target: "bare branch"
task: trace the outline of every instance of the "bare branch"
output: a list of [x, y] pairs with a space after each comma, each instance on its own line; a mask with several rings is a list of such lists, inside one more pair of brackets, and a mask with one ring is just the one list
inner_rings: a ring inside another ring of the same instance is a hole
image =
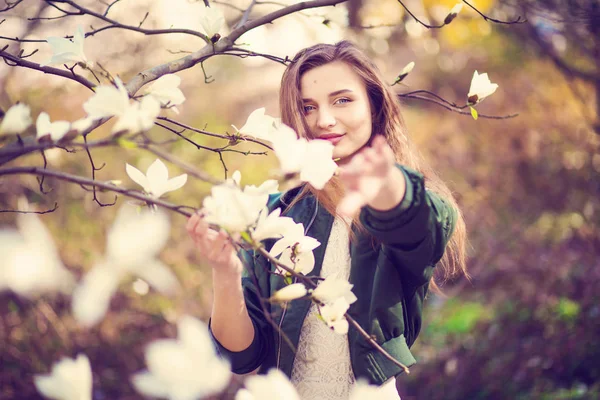
[[2, 9], [0, 9], [0, 12], [2, 12], [10, 10], [14, 8], [20, 4], [23, 0], [16, 0], [13, 2], [11, 2], [7, 0], [5, 0], [6, 7]]
[[250, 50], [243, 49], [236, 47], [221, 53], [222, 54], [236, 56], [241, 58], [254, 57], [262, 57], [279, 63], [286, 66], [292, 61], [287, 57], [283, 58], [268, 54], [255, 52]]
[[[471, 116], [470, 111], [462, 111], [462, 109], [469, 106], [458, 107], [452, 106], [450, 102], [446, 101], [447, 100], [440, 101], [426, 97], [410, 94], [401, 94], [397, 96], [404, 98], [421, 100], [423, 101], [432, 103], [442, 107], [450, 111], [458, 113], [458, 114]], [[483, 114], [478, 114], [478, 118], [493, 119], [498, 119], [496, 120], [505, 119], [516, 118], [519, 114], [514, 114], [503, 116], [491, 116]]]
[[[187, 130], [198, 133], [217, 138], [224, 139], [231, 141], [233, 139], [237, 139], [238, 136], [227, 135], [223, 135], [196, 128], [190, 126], [174, 120], [167, 117], [158, 117], [159, 120], [163, 120], [171, 123]], [[258, 140], [248, 136], [244, 136], [240, 135], [239, 139], [250, 142], [256, 143], [260, 145], [265, 147], [270, 150], [274, 150], [272, 147]]]
[[175, 73], [192, 67], [210, 57], [224, 52], [232, 47], [234, 42], [242, 35], [246, 32], [259, 26], [267, 24], [286, 15], [305, 9], [329, 6], [342, 3], [348, 0], [315, 0], [311, 1], [306, 1], [294, 4], [266, 15], [255, 20], [250, 21], [235, 29], [226, 37], [222, 38], [215, 43], [206, 45], [201, 49], [184, 57], [146, 70], [139, 73], [125, 85], [130, 95], [134, 95], [142, 86], [168, 73]]
[[[85, 145], [86, 145], [85, 149], [88, 156], [91, 166], [92, 180], [96, 180], [95, 172], [100, 170], [107, 164], [103, 163], [101, 167], [96, 167], [90, 151], [89, 147], [87, 147], [87, 135], [84, 135], [83, 137]], [[112, 203], [103, 203], [99, 200], [97, 196], [96, 188], [97, 187], [93, 186], [93, 200], [101, 207], [112, 206], [116, 204], [117, 198], [116, 194]]]
[[256, 0], [252, 0], [251, 4], [249, 5], [243, 13], [243, 14], [240, 20], [234, 27], [234, 29], [240, 26], [241, 26], [248, 21], [249, 17], [253, 7], [255, 6], [256, 2]]
[[122, 0], [114, 0], [113, 2], [108, 5], [103, 15], [105, 17], [107, 16], [111, 8], [117, 3]]
[[0, 170], [0, 176], [24, 174], [53, 177], [61, 180], [79, 184], [93, 186], [118, 193], [147, 203], [157, 205], [188, 217], [190, 217], [193, 213], [185, 210], [186, 207], [178, 206], [160, 199], [155, 198], [134, 190], [126, 189], [121, 188], [110, 183], [97, 181], [79, 176], [43, 168], [29, 166], [31, 167], [11, 167]]
[[43, 72], [47, 74], [56, 75], [75, 81], [93, 91], [93, 87], [97, 86], [85, 78], [72, 72], [62, 70], [54, 67], [46, 66], [40, 66], [40, 64], [28, 61], [9, 53], [2, 49], [0, 52], [0, 57], [3, 58], [7, 65], [14, 66], [19, 66]]
[[504, 24], [508, 25], [515, 24], [519, 24], [527, 22], [527, 19], [520, 16], [518, 16], [516, 20], [510, 21], [503, 21], [492, 18], [485, 15], [474, 6], [467, 1], [468, 0], [463, 0], [463, 4], [464, 2], [466, 4], [481, 16], [487, 21], [493, 22], [499, 24]]
[[[205, 34], [189, 29], [147, 29], [141, 28], [141, 25], [144, 21], [147, 15], [137, 27], [135, 26], [123, 24], [106, 16], [107, 11], [103, 14], [98, 13], [88, 8], [82, 6], [71, 0], [60, 0], [61, 3], [65, 3], [80, 11], [81, 13], [92, 16], [110, 24], [109, 26], [103, 27], [85, 34], [86, 37], [95, 35], [97, 33], [107, 29], [117, 28], [129, 30], [149, 35], [154, 35], [178, 33], [190, 35], [198, 37], [204, 40], [205, 42], [210, 43], [210, 39]], [[44, 0], [51, 4], [59, 0]]]
[[53, 208], [43, 211], [32, 211], [12, 210], [0, 210], [0, 213], [11, 213], [30, 214], [45, 214], [54, 212], [58, 207], [58, 203], [56, 201], [53, 207]]

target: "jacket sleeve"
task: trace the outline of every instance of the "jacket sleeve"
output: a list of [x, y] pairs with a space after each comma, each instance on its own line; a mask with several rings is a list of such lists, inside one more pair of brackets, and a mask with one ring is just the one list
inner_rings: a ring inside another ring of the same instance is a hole
[[406, 167], [398, 165], [406, 178], [406, 191], [403, 199], [395, 208], [385, 211], [379, 211], [367, 206], [361, 210], [360, 219], [367, 230], [383, 245], [383, 249], [399, 268], [401, 273], [410, 273], [417, 283], [427, 283], [432, 276], [435, 264], [442, 258], [447, 243], [454, 229], [456, 218], [456, 210], [447, 203], [443, 198], [432, 192], [425, 189], [423, 176], [418, 172]]
[[234, 373], [241, 374], [249, 373], [260, 367], [273, 345], [273, 337], [272, 328], [264, 314], [265, 311], [270, 313], [270, 306], [268, 302], [261, 303], [261, 298], [266, 299], [270, 297], [269, 292], [269, 275], [263, 267], [262, 258], [255, 258], [252, 253], [242, 250], [239, 255], [245, 267], [242, 279], [242, 286], [247, 309], [254, 328], [254, 338], [249, 347], [244, 350], [237, 352], [231, 351], [224, 347], [214, 336], [210, 327], [210, 320], [209, 323], [209, 331], [219, 353], [231, 362], [231, 368]]

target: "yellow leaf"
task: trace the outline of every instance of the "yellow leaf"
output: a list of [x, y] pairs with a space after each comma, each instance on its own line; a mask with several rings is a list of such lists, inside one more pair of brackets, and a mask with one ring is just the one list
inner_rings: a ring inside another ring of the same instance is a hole
[[474, 120], [477, 120], [478, 118], [478, 113], [475, 108], [471, 107], [470, 108], [471, 114]]
[[117, 140], [117, 144], [121, 147], [127, 149], [135, 149], [138, 147], [136, 143], [130, 140], [120, 138], [118, 139]]

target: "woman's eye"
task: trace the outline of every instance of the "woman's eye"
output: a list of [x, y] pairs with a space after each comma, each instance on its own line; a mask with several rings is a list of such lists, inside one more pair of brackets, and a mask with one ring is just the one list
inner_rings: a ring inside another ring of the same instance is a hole
[[347, 98], [341, 98], [337, 100], [336, 100], [334, 104], [342, 104], [346, 103], [351, 102], [351, 100]]
[[311, 105], [306, 105], [302, 108], [304, 108], [304, 113], [309, 113], [311, 111], [315, 109], [315, 107]]

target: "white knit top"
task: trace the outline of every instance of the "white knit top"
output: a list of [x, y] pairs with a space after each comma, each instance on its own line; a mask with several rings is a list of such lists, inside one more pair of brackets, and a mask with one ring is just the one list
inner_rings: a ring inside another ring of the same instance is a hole
[[[318, 319], [318, 311], [317, 307], [313, 302], [303, 323], [291, 376], [291, 380], [298, 392], [302, 400], [347, 400], [355, 380], [350, 361], [349, 345], [347, 335], [340, 335], [331, 330], [323, 321]], [[351, 260], [349, 252], [349, 241], [348, 226], [341, 218], [335, 218], [325, 252], [321, 273], [322, 278], [333, 276], [349, 280]], [[395, 379], [391, 379], [380, 389], [388, 395], [380, 399], [399, 399], [395, 387]]]
[[[349, 396], [349, 390], [354, 381], [350, 360], [349, 347], [347, 335], [340, 335], [329, 329], [323, 321], [318, 319], [318, 307], [313, 303], [310, 308], [302, 327], [292, 372], [291, 380], [303, 400], [347, 400]], [[331, 275], [348, 280], [350, 269], [349, 238], [347, 228], [343, 220], [335, 218], [325, 252], [321, 273], [321, 277], [325, 278]]]

